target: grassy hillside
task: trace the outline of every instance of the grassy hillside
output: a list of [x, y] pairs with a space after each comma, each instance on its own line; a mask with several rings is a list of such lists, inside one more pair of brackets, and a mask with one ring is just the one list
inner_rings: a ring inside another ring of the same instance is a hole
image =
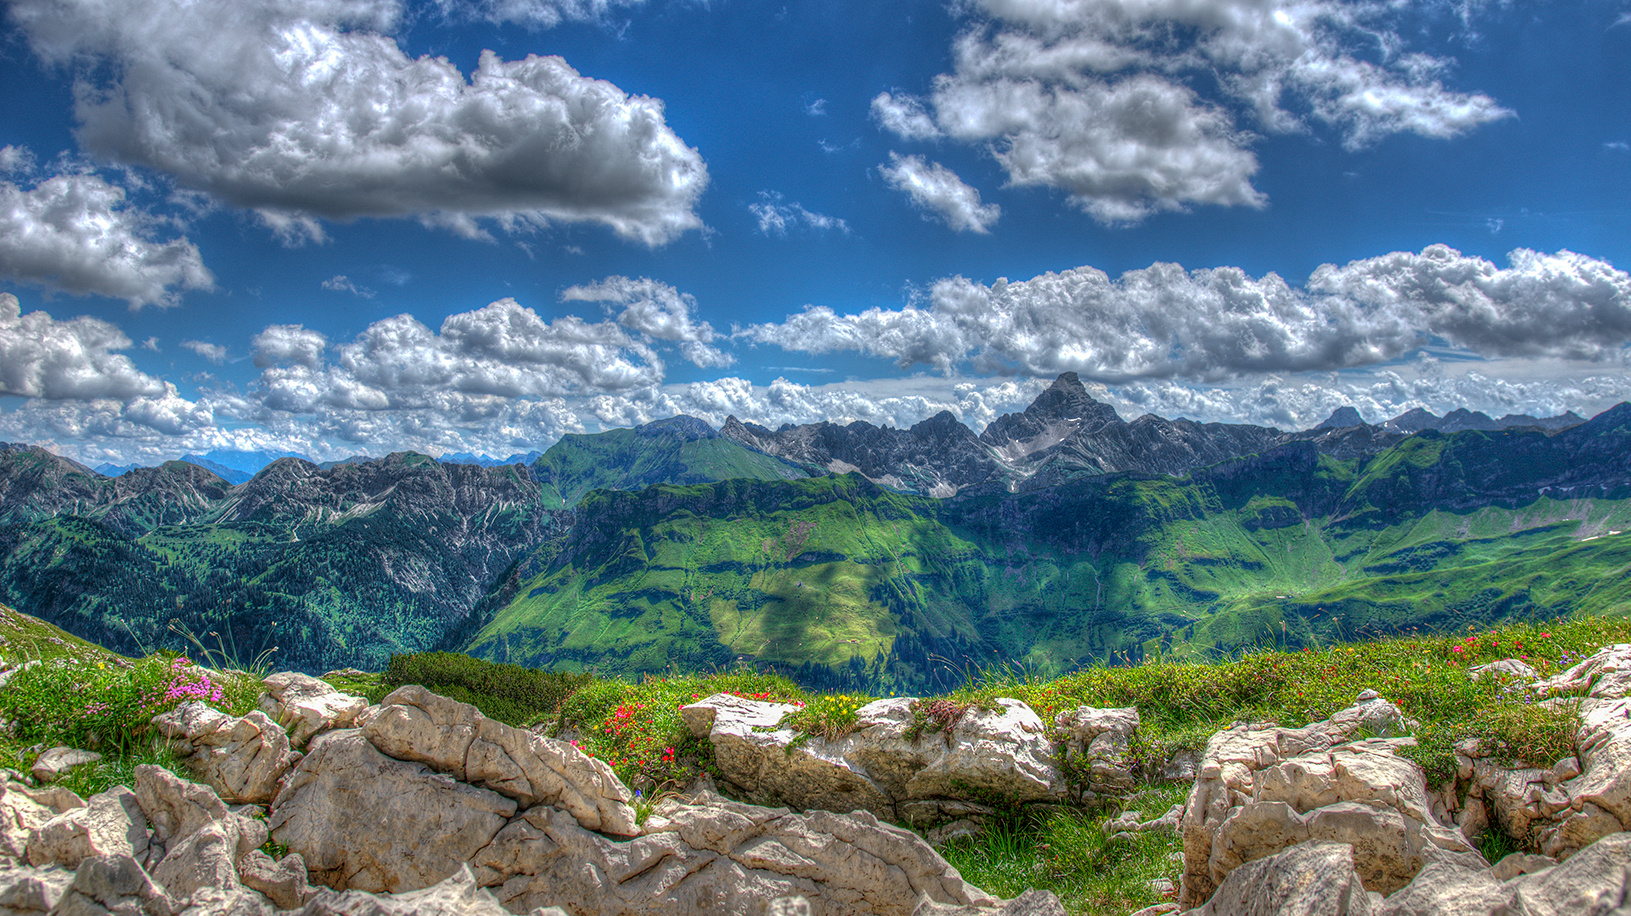
[[1369, 462], [1337, 460], [1306, 450], [1231, 464], [1186, 478], [1119, 476], [1036, 492], [942, 501], [887, 492], [855, 476], [771, 483], [733, 482], [589, 496], [571, 536], [533, 559], [515, 595], [465, 647], [480, 658], [616, 674], [710, 670], [746, 659], [787, 672], [805, 684], [908, 691], [944, 688], [968, 668], [1012, 663], [1043, 674], [1159, 654], [1218, 658], [1255, 646], [1298, 648], [1417, 630], [1447, 631], [1508, 621], [1616, 613], [1631, 605], [1631, 509], [1627, 494], [1565, 499], [1549, 494], [1462, 510], [1435, 507], [1411, 475], [1442, 470], [1446, 439], [1408, 443]]
[[597, 489], [624, 490], [639, 489], [659, 483], [686, 484], [735, 479], [780, 480], [807, 477], [805, 470], [784, 460], [747, 449], [735, 441], [719, 437], [701, 421], [680, 417], [632, 429], [617, 429], [595, 434], [565, 435], [532, 465], [533, 477], [553, 489], [564, 507], [576, 506], [586, 494]]

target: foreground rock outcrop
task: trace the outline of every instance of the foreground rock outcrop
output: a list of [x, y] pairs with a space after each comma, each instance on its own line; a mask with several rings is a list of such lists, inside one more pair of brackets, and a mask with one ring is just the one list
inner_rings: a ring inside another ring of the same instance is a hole
[[1236, 868], [1308, 841], [1336, 842], [1352, 847], [1351, 862], [1368, 890], [1386, 894], [1400, 889], [1429, 862], [1467, 858], [1469, 867], [1488, 866], [1459, 832], [1434, 818], [1422, 770], [1396, 753], [1409, 738], [1346, 739], [1359, 735], [1402, 731], [1406, 724], [1397, 706], [1368, 693], [1357, 704], [1327, 720], [1301, 728], [1239, 725], [1212, 736], [1183, 815], [1184, 870], [1179, 903], [1193, 907], [1206, 903]]
[[[730, 913], [759, 916], [771, 900], [784, 899], [787, 912], [897, 916], [934, 912], [974, 916], [1063, 911], [1009, 907], [967, 883], [919, 836], [862, 812], [792, 811], [727, 800], [707, 789], [661, 802], [643, 826], [636, 818], [630, 792], [607, 765], [569, 744], [487, 719], [474, 708], [411, 685], [368, 707], [294, 677], [275, 679], [282, 692], [261, 711], [235, 718], [198, 703], [157, 716], [156, 726], [183, 748], [202, 785], [149, 765], [137, 769], [134, 789], [116, 788], [85, 801], [64, 790], [40, 790], [0, 776], [0, 912], [166, 916], [268, 916], [276, 910], [311, 916], [542, 913], [600, 916], [671, 913]], [[287, 722], [307, 743], [300, 755], [280, 722]], [[224, 800], [267, 802], [233, 808]]]
[[[1038, 892], [1004, 903], [968, 884], [917, 834], [883, 821], [933, 821], [980, 812], [980, 797], [1055, 805], [1132, 789], [1131, 751], [1138, 710], [1069, 709], [1048, 727], [1022, 702], [1001, 699], [983, 707], [884, 699], [861, 708], [856, 732], [836, 740], [800, 740], [780, 723], [793, 707], [719, 695], [681, 709], [686, 726], [711, 741], [725, 779], [753, 801], [781, 801], [801, 810], [727, 799], [706, 785], [659, 802], [641, 823], [629, 791], [606, 764], [563, 742], [487, 719], [474, 708], [409, 685], [372, 706], [296, 677], [281, 678], [266, 710], [235, 718], [198, 703], [156, 717], [202, 783], [145, 765], [133, 783], [88, 798], [0, 773], [0, 914], [144, 914], [148, 916], [307, 916], [531, 913], [579, 916], [800, 913], [829, 916], [1061, 916], [1057, 900]], [[1563, 675], [1530, 687], [1582, 722], [1574, 753], [1559, 761], [1502, 763], [1468, 743], [1455, 782], [1429, 788], [1421, 768], [1402, 754], [1414, 724], [1372, 690], [1329, 719], [1298, 728], [1240, 722], [1210, 738], [1185, 805], [1149, 822], [1131, 810], [1105, 826], [1114, 832], [1177, 828], [1184, 842], [1178, 904], [1197, 915], [1426, 916], [1611, 914], [1631, 906], [1631, 688], [1631, 647], [1609, 647]], [[1488, 825], [1543, 850], [1487, 863], [1470, 842]], [[1502, 677], [1522, 688], [1523, 669], [1508, 666], [1470, 675]]]
[[[1099, 710], [1088, 706], [1061, 714], [1051, 731], [1029, 706], [1019, 700], [999, 698], [987, 706], [942, 704], [925, 709], [916, 698], [879, 699], [857, 709], [855, 731], [836, 739], [801, 735], [783, 722], [797, 706], [718, 694], [682, 708], [681, 717], [693, 734], [710, 742], [722, 776], [748, 798], [768, 804], [784, 804], [801, 810], [864, 811], [894, 822], [926, 824], [988, 810], [982, 803], [995, 799], [1010, 803], [1061, 802], [1100, 792], [1121, 794], [1135, 783], [1127, 753], [1138, 722], [1136, 710]], [[1066, 767], [1081, 775], [1080, 781], [1067, 780]]]

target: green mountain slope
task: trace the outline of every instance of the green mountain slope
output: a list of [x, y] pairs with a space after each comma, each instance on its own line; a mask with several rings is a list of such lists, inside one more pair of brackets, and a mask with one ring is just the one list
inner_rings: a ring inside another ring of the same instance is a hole
[[129, 474], [115, 480], [65, 471], [30, 453], [16, 462], [0, 462], [0, 483], [17, 495], [0, 530], [0, 599], [121, 653], [140, 654], [163, 647], [185, 648], [172, 623], [200, 634], [215, 633], [244, 660], [275, 646], [278, 665], [318, 671], [343, 665], [381, 668], [392, 652], [433, 648], [461, 625], [520, 556], [553, 534], [559, 519], [544, 506], [539, 486], [518, 468], [445, 465], [413, 453], [325, 470], [296, 459], [282, 459], [244, 485], [198, 489], [187, 475], [208, 473], [185, 464], [152, 478], [146, 491], [128, 497], [120, 491]]
[[[1424, 627], [1441, 631], [1506, 620], [1621, 612], [1631, 597], [1631, 489], [1611, 452], [1622, 427], [1607, 425], [1571, 439], [1534, 433], [1430, 434], [1368, 459], [1341, 461], [1296, 444], [1180, 478], [1112, 475], [1037, 492], [940, 501], [885, 491], [856, 476], [775, 483], [733, 482], [592, 495], [581, 505], [571, 535], [530, 559], [515, 594], [468, 643], [470, 653], [498, 660], [625, 674], [722, 666], [740, 658], [790, 671], [809, 682], [920, 690], [961, 680], [966, 666], [1013, 662], [1045, 672], [1156, 652], [1223, 654], [1254, 645], [1306, 646]], [[1566, 456], [1598, 453], [1596, 469], [1580, 469]]]
[[577, 505], [592, 489], [635, 490], [662, 483], [689, 484], [734, 479], [781, 480], [808, 477], [807, 472], [793, 463], [751, 450], [730, 439], [719, 436], [708, 424], [695, 418], [680, 416], [630, 429], [618, 429], [596, 434], [568, 435], [547, 450], [532, 466], [533, 476], [552, 490], [566, 508]]

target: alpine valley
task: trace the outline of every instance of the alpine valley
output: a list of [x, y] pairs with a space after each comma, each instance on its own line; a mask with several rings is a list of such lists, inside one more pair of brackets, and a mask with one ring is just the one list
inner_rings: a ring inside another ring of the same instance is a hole
[[1012, 664], [1042, 674], [1157, 653], [1223, 655], [1261, 644], [1293, 648], [1420, 628], [1443, 631], [1518, 619], [1624, 613], [1631, 591], [1631, 403], [1589, 419], [1410, 413], [1375, 426], [1346, 409], [1307, 432], [1142, 417], [1126, 423], [1067, 373], [1022, 413], [999, 418], [978, 435], [946, 412], [905, 430], [824, 423], [773, 430], [731, 418], [719, 429], [689, 416], [560, 441], [527, 463], [456, 462], [403, 453], [323, 467], [284, 456], [236, 484], [200, 463], [175, 462], [106, 476], [33, 446], [0, 446], [0, 601], [123, 653], [177, 646], [190, 631], [246, 660], [275, 647], [281, 669], [382, 668], [392, 653], [444, 648], [502, 662], [621, 675], [761, 665], [815, 686], [926, 693], [962, 683], [971, 671]]

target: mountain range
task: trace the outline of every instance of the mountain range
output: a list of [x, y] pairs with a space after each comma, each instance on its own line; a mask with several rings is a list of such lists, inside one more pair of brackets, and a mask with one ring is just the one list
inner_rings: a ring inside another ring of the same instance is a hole
[[622, 674], [751, 664], [776, 667], [814, 685], [925, 689], [959, 682], [969, 670], [1011, 663], [1048, 671], [1157, 653], [1229, 653], [1257, 644], [1303, 645], [1416, 627], [1455, 627], [1510, 618], [1624, 611], [1630, 562], [1631, 405], [1590, 419], [1411, 414], [1372, 426], [1347, 409], [1303, 432], [1145, 416], [1126, 423], [1067, 373], [1022, 412], [1000, 417], [978, 435], [946, 413], [905, 429], [828, 422], [770, 429], [731, 418], [718, 430], [689, 416], [559, 441], [527, 464], [457, 463], [406, 453], [323, 466], [281, 456], [241, 483], [188, 461], [106, 476], [33, 446], [0, 446], [0, 601], [124, 652], [180, 645], [179, 630], [211, 634], [246, 659], [275, 646], [279, 665], [317, 671], [344, 665], [378, 668], [395, 652], [443, 647], [510, 662]]

